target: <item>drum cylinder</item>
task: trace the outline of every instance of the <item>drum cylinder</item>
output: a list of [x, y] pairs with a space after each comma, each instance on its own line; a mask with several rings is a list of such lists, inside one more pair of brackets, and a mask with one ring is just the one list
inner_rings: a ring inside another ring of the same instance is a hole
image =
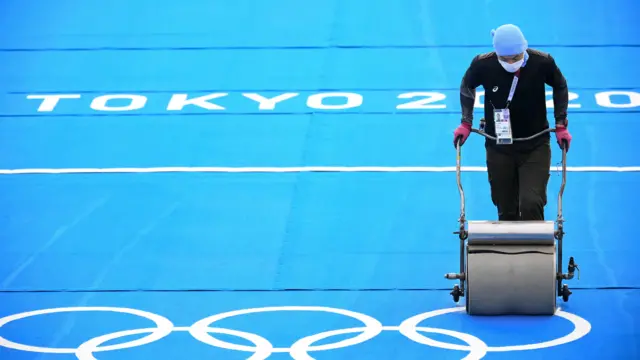
[[491, 222], [470, 222], [466, 256], [467, 260], [466, 277], [467, 284], [466, 291], [467, 312], [472, 315], [553, 315], [556, 310], [556, 252], [553, 222], [521, 222], [517, 223]]

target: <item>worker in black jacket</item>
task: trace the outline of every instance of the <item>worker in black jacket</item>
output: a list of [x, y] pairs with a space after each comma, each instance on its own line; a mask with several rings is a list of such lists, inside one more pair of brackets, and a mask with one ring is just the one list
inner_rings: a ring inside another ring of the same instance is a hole
[[547, 203], [547, 186], [550, 174], [551, 156], [550, 137], [547, 133], [531, 140], [512, 142], [513, 138], [529, 137], [549, 128], [546, 104], [545, 84], [552, 86], [556, 137], [559, 145], [565, 144], [568, 150], [571, 140], [567, 127], [568, 88], [566, 80], [550, 54], [528, 48], [528, 44], [521, 31], [517, 26], [509, 24], [492, 31], [494, 51], [475, 56], [465, 73], [460, 88], [460, 98], [462, 110], [462, 124], [454, 131], [454, 144], [464, 144], [471, 131], [476, 93], [475, 89], [481, 85], [485, 90], [484, 115], [486, 123], [485, 131], [498, 139], [485, 141], [486, 159], [492, 200], [498, 211], [499, 221], [544, 220], [544, 208]]

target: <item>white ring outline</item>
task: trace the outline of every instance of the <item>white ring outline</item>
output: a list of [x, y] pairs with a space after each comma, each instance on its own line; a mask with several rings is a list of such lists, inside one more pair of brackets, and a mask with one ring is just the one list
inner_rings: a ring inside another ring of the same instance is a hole
[[[119, 350], [145, 345], [159, 340], [171, 334], [174, 327], [173, 323], [168, 319], [163, 316], [136, 309], [112, 307], [63, 307], [61, 308], [55, 308], [38, 310], [20, 313], [0, 318], [0, 328], [5, 325], [14, 321], [39, 315], [69, 312], [111, 312], [131, 314], [153, 321], [157, 326], [151, 334], [145, 337], [125, 343], [97, 348], [96, 352]], [[66, 348], [54, 348], [34, 346], [16, 343], [0, 336], [0, 346], [8, 348], [30, 352], [43, 353], [74, 354], [78, 349]]]
[[[193, 337], [202, 342], [211, 346], [240, 351], [253, 352], [258, 350], [254, 347], [234, 344], [219, 340], [211, 336], [203, 330], [209, 328], [215, 322], [227, 318], [253, 313], [286, 311], [327, 312], [342, 315], [353, 318], [362, 322], [365, 326], [365, 330], [359, 335], [353, 338], [340, 341], [335, 343], [307, 348], [306, 351], [318, 351], [331, 350], [356, 345], [374, 338], [382, 332], [383, 326], [378, 320], [368, 315], [347, 310], [320, 306], [275, 306], [273, 307], [267, 307], [243, 309], [231, 311], [210, 316], [195, 323], [191, 326], [190, 332]], [[271, 349], [273, 353], [282, 353], [291, 352], [293, 346], [286, 348], [275, 347]]]
[[[465, 342], [469, 345], [469, 354], [461, 360], [479, 360], [486, 356], [488, 347], [486, 343], [480, 339], [474, 336], [469, 334], [451, 330], [425, 327], [417, 327], [413, 330], [424, 332], [442, 334], [457, 338]], [[357, 332], [366, 331], [366, 328], [349, 328], [327, 331], [302, 338], [292, 345], [290, 353], [293, 359], [298, 360], [316, 360], [307, 354], [313, 343], [333, 336]], [[399, 327], [390, 326], [382, 328], [384, 330], [399, 330]], [[425, 337], [425, 339], [432, 340]], [[364, 341], [359, 342], [363, 343]]]
[[[516, 351], [535, 350], [553, 347], [575, 341], [587, 335], [591, 329], [590, 323], [584, 319], [576, 315], [565, 312], [558, 308], [554, 316], [558, 316], [568, 320], [574, 325], [573, 332], [553, 340], [532, 344], [501, 346], [491, 346], [487, 347], [487, 352], [501, 352]], [[431, 339], [420, 334], [414, 330], [420, 322], [436, 316], [450, 313], [464, 311], [464, 307], [455, 307], [452, 308], [436, 310], [416, 315], [403, 321], [399, 327], [399, 331], [405, 336], [415, 342], [425, 345], [444, 349], [466, 351], [470, 351], [473, 349], [468, 346], [445, 343]]]
[[[75, 353], [78, 360], [98, 360], [92, 355], [96, 350], [100, 348], [100, 345], [108, 341], [131, 335], [136, 335], [144, 333], [152, 333], [158, 329], [150, 328], [143, 328], [141, 329], [126, 330], [103, 335], [91, 339], [80, 345]], [[243, 338], [255, 344], [257, 350], [248, 360], [263, 360], [268, 358], [272, 353], [272, 344], [266, 339], [256, 334], [244, 332], [236, 330], [220, 328], [207, 328], [206, 331], [209, 332], [234, 336]], [[171, 331], [189, 331], [189, 328], [175, 327]]]

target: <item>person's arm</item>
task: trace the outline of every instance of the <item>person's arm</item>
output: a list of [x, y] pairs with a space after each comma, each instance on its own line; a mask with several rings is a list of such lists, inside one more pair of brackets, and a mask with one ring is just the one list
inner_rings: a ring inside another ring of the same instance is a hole
[[553, 88], [553, 93], [554, 115], [556, 127], [563, 127], [567, 126], [567, 112], [569, 99], [567, 82], [561, 71], [557, 65], [554, 59], [551, 55], [548, 56], [546, 67], [546, 74], [545, 83]]
[[480, 77], [478, 69], [478, 62], [479, 56], [475, 56], [465, 73], [462, 79], [460, 87], [460, 99], [462, 115], [462, 122], [471, 125], [473, 124], [473, 114], [476, 96], [476, 89], [480, 84]]

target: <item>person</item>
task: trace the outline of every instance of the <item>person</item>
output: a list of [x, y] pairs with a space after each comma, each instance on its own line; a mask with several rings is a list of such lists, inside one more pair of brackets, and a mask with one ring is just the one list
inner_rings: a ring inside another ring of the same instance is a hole
[[530, 140], [512, 142], [514, 138], [530, 137], [548, 128], [545, 84], [552, 88], [556, 139], [561, 147], [564, 143], [568, 152], [572, 138], [568, 130], [567, 110], [568, 106], [568, 83], [551, 55], [528, 47], [528, 43], [519, 27], [512, 24], [505, 24], [492, 31], [494, 51], [476, 55], [465, 72], [460, 87], [460, 98], [462, 114], [461, 123], [454, 132], [454, 144], [464, 144], [471, 132], [477, 87], [481, 86], [485, 89], [484, 116], [486, 123], [485, 133], [498, 139], [485, 141], [486, 161], [492, 202], [497, 208], [499, 221], [529, 221], [544, 220], [544, 208], [547, 203], [547, 186], [550, 175], [551, 159], [550, 134], [546, 133]]

